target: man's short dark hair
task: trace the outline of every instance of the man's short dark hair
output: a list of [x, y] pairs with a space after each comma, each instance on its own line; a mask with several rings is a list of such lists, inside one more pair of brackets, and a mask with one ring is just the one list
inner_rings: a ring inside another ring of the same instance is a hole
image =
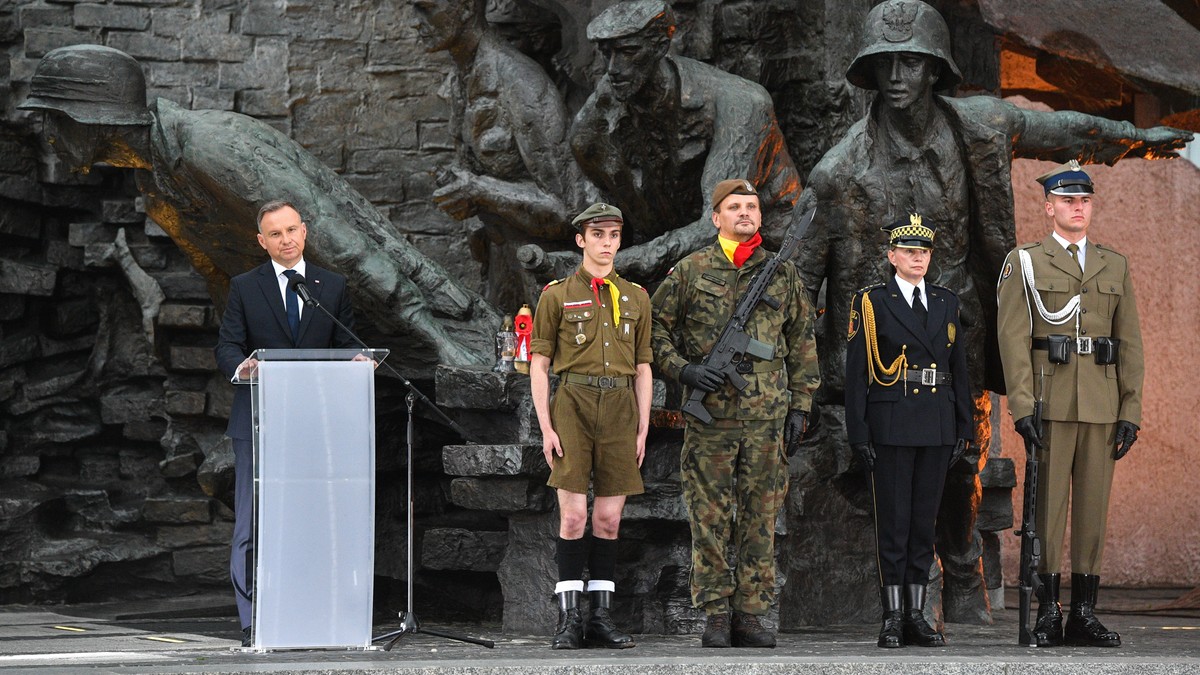
[[256, 219], [256, 225], [261, 232], [261, 222], [264, 216], [268, 214], [284, 208], [291, 208], [299, 213], [298, 209], [291, 203], [285, 200], [274, 200], [264, 203], [259, 210]]

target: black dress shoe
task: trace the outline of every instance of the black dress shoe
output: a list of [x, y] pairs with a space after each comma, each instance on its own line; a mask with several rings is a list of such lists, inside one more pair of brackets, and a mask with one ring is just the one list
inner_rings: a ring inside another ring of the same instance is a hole
[[241, 647], [247, 648], [251, 646], [252, 642], [252, 634], [251, 627], [247, 626], [247, 627], [242, 628], [241, 641]]
[[1098, 575], [1072, 573], [1072, 596], [1070, 612], [1067, 618], [1064, 634], [1065, 644], [1073, 646], [1108, 647], [1119, 647], [1121, 643], [1119, 634], [1106, 628], [1094, 614], [1094, 608], [1097, 600], [1099, 584]]
[[887, 585], [881, 587], [881, 602], [883, 610], [881, 627], [877, 644], [881, 648], [904, 648], [902, 609], [902, 587], [898, 585]]

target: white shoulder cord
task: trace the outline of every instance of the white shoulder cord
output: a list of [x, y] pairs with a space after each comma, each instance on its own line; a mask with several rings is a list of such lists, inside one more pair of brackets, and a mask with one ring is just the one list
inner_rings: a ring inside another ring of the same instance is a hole
[[[1047, 322], [1054, 325], [1063, 325], [1073, 318], [1077, 318], [1081, 298], [1078, 294], [1072, 297], [1060, 311], [1050, 312], [1046, 309], [1041, 297], [1034, 284], [1034, 275], [1031, 258], [1026, 250], [1022, 249], [1018, 251], [1027, 294], [1032, 296], [1040, 316]], [[1032, 315], [1031, 318], [1031, 329], [1032, 327]]]

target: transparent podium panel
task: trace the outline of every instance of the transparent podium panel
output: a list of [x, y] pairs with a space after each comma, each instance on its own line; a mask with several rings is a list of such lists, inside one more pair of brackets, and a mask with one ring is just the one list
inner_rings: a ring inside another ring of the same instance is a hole
[[255, 429], [256, 552], [252, 644], [253, 649], [304, 648], [370, 648], [374, 562], [374, 502], [375, 452], [373, 363], [369, 360], [351, 360], [327, 352], [349, 352], [352, 359], [360, 350], [325, 350], [299, 358], [301, 350], [261, 350], [252, 394]]

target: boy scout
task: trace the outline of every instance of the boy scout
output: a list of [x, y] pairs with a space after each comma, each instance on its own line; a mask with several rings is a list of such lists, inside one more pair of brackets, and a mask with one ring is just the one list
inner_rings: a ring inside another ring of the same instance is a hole
[[[708, 392], [702, 402], [715, 419], [707, 426], [687, 417], [680, 472], [692, 537], [691, 595], [694, 606], [705, 609], [707, 621], [701, 644], [706, 647], [775, 647], [775, 636], [760, 623], [775, 598], [774, 534], [776, 518], [786, 496], [788, 481], [786, 456], [798, 448], [819, 379], [812, 311], [795, 266], [781, 265], [766, 291], [774, 303], [760, 303], [745, 325], [748, 335], [773, 347], [775, 358], [766, 361], [751, 357], [739, 364], [738, 370], [749, 383], [741, 392], [725, 380], [723, 372], [699, 362], [713, 347], [737, 303], [772, 254], [761, 248], [759, 198], [755, 187], [743, 178], [718, 182], [712, 194], [712, 220], [718, 235], [715, 243], [682, 259], [654, 293], [653, 343], [659, 368], [688, 388]], [[736, 564], [728, 564], [730, 547]]]
[[[1074, 160], [1038, 178], [1045, 190], [1045, 213], [1053, 220], [1053, 232], [1039, 242], [1023, 245], [1007, 255], [998, 283], [998, 335], [1010, 409], [1017, 430], [1038, 453], [1037, 461], [1041, 462], [1036, 527], [1042, 538], [1042, 589], [1034, 635], [1039, 645], [1120, 646], [1120, 635], [1105, 628], [1094, 615], [1106, 528], [1108, 501], [1115, 462], [1126, 454], [1136, 440], [1141, 419], [1143, 354], [1134, 290], [1126, 257], [1087, 238], [1093, 207], [1093, 182]], [[1064, 631], [1059, 598], [1063, 541], [1069, 497], [1071, 504], [1071, 607]], [[1043, 401], [1044, 429], [1038, 429], [1032, 420], [1035, 400]]]
[[[626, 496], [644, 492], [640, 472], [648, 430], [652, 386], [649, 299], [643, 288], [618, 276], [613, 270], [613, 258], [620, 246], [623, 220], [618, 208], [597, 202], [573, 219], [576, 243], [583, 251], [583, 260], [575, 275], [547, 284], [538, 303], [531, 341], [531, 391], [543, 439], [543, 452], [552, 472], [547, 485], [556, 488], [561, 516], [557, 542], [559, 624], [551, 646], [556, 649], [576, 649], [585, 644], [615, 648], [635, 647], [631, 637], [615, 628], [609, 613], [613, 596], [619, 527]], [[589, 570], [590, 617], [585, 628], [578, 608], [585, 563]], [[585, 538], [589, 478], [595, 494], [590, 541]], [[548, 373], [551, 363], [561, 382], [551, 404]]]
[[896, 273], [887, 283], [865, 288], [853, 296], [847, 338], [845, 389], [847, 436], [852, 449], [871, 473], [883, 615], [878, 647], [894, 648], [912, 645], [943, 647], [945, 637], [929, 625], [923, 615], [930, 569], [933, 558], [936, 519], [948, 468], [963, 455], [975, 433], [966, 353], [959, 316], [959, 299], [951, 290], [924, 281], [932, 256], [935, 226], [914, 214], [881, 229], [889, 233], [888, 259]]

